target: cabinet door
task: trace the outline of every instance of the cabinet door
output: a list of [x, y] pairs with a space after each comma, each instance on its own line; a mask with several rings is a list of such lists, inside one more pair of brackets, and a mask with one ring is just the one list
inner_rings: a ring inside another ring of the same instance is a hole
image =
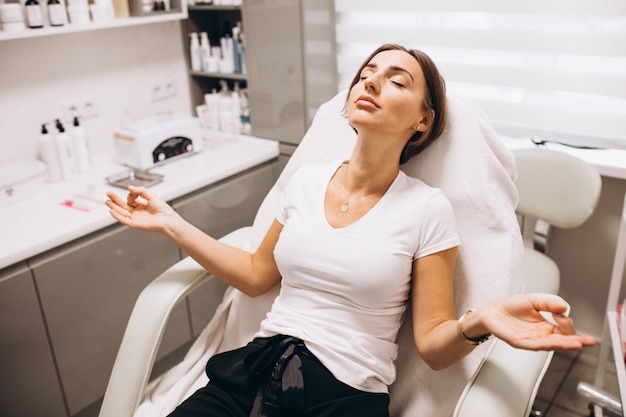
[[[238, 228], [251, 225], [258, 209], [264, 198], [276, 180], [277, 162], [272, 162], [214, 186], [209, 187], [183, 199], [176, 200], [172, 205], [184, 218], [213, 237], [218, 238]], [[226, 286], [217, 280], [212, 280], [193, 292], [189, 297], [192, 327], [195, 335], [199, 334], [209, 321], [221, 299]]]
[[258, 136], [295, 144], [299, 143], [305, 132], [307, 125], [304, 86], [304, 65], [301, 0], [268, 1], [262, 0], [246, 0], [242, 7], [246, 47], [251, 115], [252, 134]]
[[55, 417], [66, 417], [66, 412], [45, 329], [34, 284], [30, 270], [24, 265], [3, 270], [0, 274], [0, 372], [3, 382], [0, 391], [0, 408], [2, 415], [16, 417], [44, 416]]
[[[145, 286], [167, 268], [179, 260], [179, 250], [162, 235], [136, 231], [116, 225], [35, 258], [31, 264], [40, 295], [68, 407], [72, 415], [101, 398], [105, 391], [116, 354], [135, 300]], [[171, 319], [161, 349], [161, 356], [188, 342], [191, 336], [186, 306], [181, 305]]]

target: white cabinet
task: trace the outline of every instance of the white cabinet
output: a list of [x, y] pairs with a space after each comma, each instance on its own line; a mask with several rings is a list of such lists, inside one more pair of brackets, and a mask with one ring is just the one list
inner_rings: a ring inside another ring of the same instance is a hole
[[[62, 387], [70, 414], [73, 415], [101, 398], [105, 390], [116, 354], [129, 316], [135, 301], [142, 289], [159, 274], [179, 260], [179, 250], [163, 236], [135, 231], [116, 225], [105, 230], [63, 246], [33, 259], [31, 265], [40, 296], [42, 308], [46, 321]], [[185, 306], [179, 306], [179, 310], [171, 319], [161, 352], [166, 355], [191, 338]]]
[[25, 263], [4, 270], [0, 275], [0, 372], [3, 382], [0, 391], [0, 407], [1, 415], [15, 417], [46, 416], [51, 417], [65, 417], [66, 413], [51, 353], [31, 272]]

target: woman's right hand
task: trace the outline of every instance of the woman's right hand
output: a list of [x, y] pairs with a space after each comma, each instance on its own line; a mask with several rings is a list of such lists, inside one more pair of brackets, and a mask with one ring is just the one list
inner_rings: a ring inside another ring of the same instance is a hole
[[115, 193], [111, 192], [107, 192], [108, 199], [105, 204], [110, 208], [110, 213], [118, 222], [134, 229], [164, 233], [168, 228], [172, 222], [177, 221], [180, 217], [166, 202], [150, 193], [146, 188], [130, 186], [128, 188], [129, 192], [125, 201]]

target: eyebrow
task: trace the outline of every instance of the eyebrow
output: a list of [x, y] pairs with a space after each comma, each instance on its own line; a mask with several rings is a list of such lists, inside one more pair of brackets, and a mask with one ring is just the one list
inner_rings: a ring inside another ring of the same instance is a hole
[[[401, 72], [405, 73], [410, 77], [412, 82], [415, 82], [414, 78], [410, 72], [404, 68], [399, 66], [392, 65], [391, 67], [390, 65], [390, 69], [397, 72]], [[378, 68], [378, 64], [374, 63], [368, 63], [365, 68]]]

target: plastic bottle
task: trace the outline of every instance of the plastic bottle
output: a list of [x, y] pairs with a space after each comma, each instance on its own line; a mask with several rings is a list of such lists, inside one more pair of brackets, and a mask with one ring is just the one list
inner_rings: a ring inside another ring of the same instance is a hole
[[251, 134], [250, 108], [249, 104], [248, 93], [246, 89], [240, 91], [241, 103], [241, 112], [240, 117], [241, 129], [241, 133], [247, 135]]
[[240, 50], [241, 52], [240, 44], [241, 22], [237, 22], [237, 25], [232, 29], [233, 37], [233, 50], [234, 72], [237, 73], [242, 73], [241, 65], [241, 61]]
[[227, 82], [224, 80], [220, 80], [221, 89], [218, 96], [218, 107], [219, 125], [219, 129], [224, 132], [235, 133], [235, 127], [233, 121], [233, 104], [232, 93], [229, 91]]
[[209, 41], [207, 32], [200, 32], [200, 53], [202, 64], [202, 71], [206, 72], [210, 72], [210, 66], [211, 53]]
[[76, 166], [79, 173], [88, 173], [91, 169], [91, 162], [89, 156], [87, 137], [85, 129], [81, 126], [77, 117], [75, 117], [73, 121], [73, 127], [70, 133], [75, 154]]
[[200, 47], [198, 36], [197, 32], [193, 32], [189, 34], [191, 39], [190, 44], [190, 48], [191, 66], [193, 71], [201, 71], [202, 67]]
[[42, 124], [41, 133], [38, 139], [38, 143], [40, 159], [45, 163], [47, 170], [47, 181], [54, 182], [61, 180], [61, 171], [55, 143], [53, 137], [48, 132], [46, 124]]
[[63, 26], [65, 22], [64, 16], [65, 12], [63, 5], [57, 0], [48, 0], [47, 5], [50, 23], [51, 26]]
[[61, 176], [63, 180], [69, 180], [73, 178], [75, 174], [75, 164], [72, 143], [70, 136], [65, 131], [65, 129], [59, 119], [56, 119], [56, 124], [57, 132], [54, 138], [55, 145], [60, 166]]
[[37, 0], [27, 0], [24, 5], [26, 13], [28, 25], [29, 28], [43, 28], [43, 18], [41, 6]]
[[225, 36], [220, 39], [220, 42], [222, 54], [222, 58], [219, 63], [219, 71], [225, 73], [234, 73], [234, 66], [233, 41], [230, 35], [226, 34]]
[[236, 82], [232, 94], [232, 102], [231, 107], [232, 105], [233, 131], [236, 133], [241, 133], [241, 118], [240, 120], [241, 114], [241, 97], [240, 95], [241, 93], [238, 81]]
[[210, 94], [205, 94], [205, 102], [207, 109], [207, 128], [217, 130], [219, 130], [219, 110], [218, 106], [219, 96], [215, 88], [213, 88]]

